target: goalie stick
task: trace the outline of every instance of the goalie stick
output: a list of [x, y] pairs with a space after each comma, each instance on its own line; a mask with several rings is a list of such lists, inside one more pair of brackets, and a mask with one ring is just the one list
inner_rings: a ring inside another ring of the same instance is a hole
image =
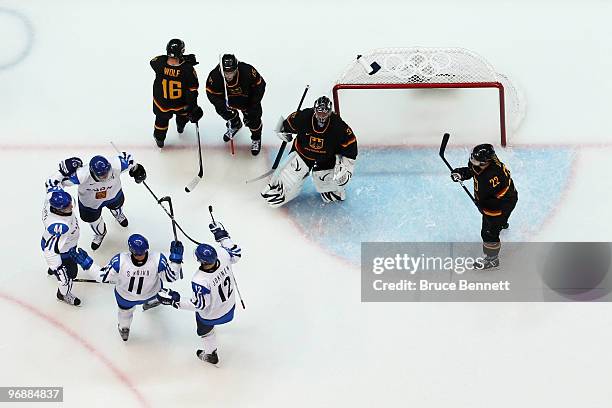
[[[260, 180], [272, 174], [277, 168], [279, 164], [287, 144], [287, 142], [283, 141], [276, 156], [275, 160], [272, 166], [271, 170], [265, 173], [260, 176], [246, 181], [247, 184], [255, 181]], [[300, 100], [296, 111], [300, 110], [306, 95], [311, 85], [306, 85], [306, 86]]]
[[201, 141], [199, 131], [199, 126], [197, 122], [195, 122], [198, 145], [199, 170], [198, 174], [193, 179], [185, 188], [185, 191], [188, 193], [194, 190], [197, 185], [203, 176], [203, 163], [201, 147]]
[[[242, 306], [243, 310], [246, 309], [245, 304], [242, 298], [240, 291], [238, 287], [237, 281], [235, 275], [234, 278], [234, 282], [236, 290], [237, 293]], [[210, 206], [208, 207], [212, 222], [214, 224], [216, 223], [213, 214], [213, 210], [212, 205], [208, 205]]]
[[[446, 132], [443, 136], [439, 152], [441, 158], [452, 174], [453, 168], [445, 157], [445, 151], [450, 138], [450, 134]], [[459, 182], [464, 191], [465, 191], [478, 210], [478, 211], [482, 213], [474, 197], [470, 191], [466, 187], [461, 179]]]

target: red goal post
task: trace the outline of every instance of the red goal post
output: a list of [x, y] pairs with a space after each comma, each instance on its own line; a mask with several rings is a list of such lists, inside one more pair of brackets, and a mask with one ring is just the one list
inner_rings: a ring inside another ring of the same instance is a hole
[[499, 96], [499, 114], [500, 142], [502, 146], [506, 146], [509, 134], [517, 129], [524, 115], [524, 102], [521, 94], [505, 75], [497, 73], [489, 63], [477, 54], [462, 48], [435, 48], [413, 47], [411, 48], [395, 48], [377, 49], [360, 56], [348, 66], [333, 87], [333, 99], [336, 113], [340, 114], [339, 91], [345, 89], [445, 89], [497, 88]]

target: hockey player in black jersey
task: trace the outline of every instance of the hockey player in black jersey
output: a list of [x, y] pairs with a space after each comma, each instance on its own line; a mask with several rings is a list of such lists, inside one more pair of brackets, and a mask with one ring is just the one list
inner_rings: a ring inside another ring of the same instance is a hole
[[299, 193], [308, 175], [311, 171], [314, 184], [324, 202], [343, 201], [346, 195], [345, 187], [353, 175], [355, 161], [358, 153], [357, 140], [351, 128], [336, 114], [332, 112], [332, 103], [327, 97], [323, 96], [316, 100], [314, 107], [292, 113], [282, 124], [278, 134], [283, 141], [291, 142], [295, 133], [292, 149], [287, 160], [270, 180], [261, 193], [262, 197], [273, 207], [281, 206], [296, 197]]
[[181, 39], [173, 39], [168, 42], [166, 49], [167, 54], [158, 56], [151, 60], [150, 64], [156, 75], [153, 87], [153, 110], [155, 117], [154, 137], [158, 147], [163, 148], [170, 119], [176, 114], [177, 133], [182, 133], [188, 121], [196, 124], [203, 115], [202, 109], [197, 105], [198, 89], [199, 85], [197, 75], [194, 66], [198, 64], [193, 54], [184, 55], [185, 45]]
[[509, 171], [496, 155], [492, 145], [488, 144], [481, 144], [474, 147], [468, 162], [468, 166], [454, 169], [451, 174], [452, 180], [456, 182], [473, 178], [474, 182], [474, 196], [477, 204], [482, 214], [481, 236], [483, 240], [483, 251], [485, 255], [483, 262], [477, 262], [474, 266], [478, 269], [489, 269], [499, 266], [499, 260], [498, 255], [501, 249], [500, 234], [502, 229], [508, 228], [508, 220], [518, 200], [518, 194]]
[[221, 62], [209, 74], [206, 86], [207, 97], [214, 106], [216, 111], [226, 122], [227, 130], [223, 137], [224, 142], [229, 142], [243, 125], [238, 112], [242, 112], [245, 125], [251, 130], [251, 153], [255, 155], [259, 154], [261, 147], [262, 123], [262, 109], [261, 102], [265, 92], [266, 83], [257, 70], [252, 66], [246, 63], [238, 61], [234, 55], [226, 54], [221, 57]]

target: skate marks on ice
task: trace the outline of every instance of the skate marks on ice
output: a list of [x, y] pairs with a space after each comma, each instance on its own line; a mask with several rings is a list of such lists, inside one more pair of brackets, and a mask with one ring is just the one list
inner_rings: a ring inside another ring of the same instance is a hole
[[[440, 159], [436, 148], [362, 148], [356, 164], [355, 175], [347, 187], [347, 200], [343, 203], [324, 204], [310, 181], [306, 183], [302, 194], [286, 206], [288, 215], [293, 219], [306, 237], [336, 255], [357, 264], [360, 258], [360, 243], [370, 241], [420, 241], [427, 242], [480, 241], [481, 217], [459, 186], [451, 181], [449, 173]], [[510, 219], [511, 228], [502, 234], [502, 240], [515, 241], [527, 240], [541, 228], [560, 203], [571, 178], [575, 150], [568, 147], [529, 147], [502, 149], [497, 153], [510, 170], [519, 194], [519, 202]], [[449, 148], [446, 156], [453, 167], [466, 166], [470, 154], [467, 148]], [[465, 183], [472, 190], [472, 181]]]

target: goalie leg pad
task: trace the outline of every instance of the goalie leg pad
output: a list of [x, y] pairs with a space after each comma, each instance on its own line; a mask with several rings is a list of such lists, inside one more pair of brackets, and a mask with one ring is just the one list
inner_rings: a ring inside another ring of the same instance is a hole
[[268, 203], [271, 207], [279, 207], [294, 199], [300, 192], [310, 171], [310, 169], [303, 160], [295, 151], [289, 155], [288, 159], [271, 179], [264, 189], [262, 190], [261, 195]]
[[346, 197], [344, 186], [339, 186], [337, 181], [333, 179], [334, 173], [334, 169], [328, 169], [322, 170], [313, 171], [312, 175], [314, 184], [316, 189], [320, 194], [323, 201], [327, 203], [335, 201], [344, 201]]

